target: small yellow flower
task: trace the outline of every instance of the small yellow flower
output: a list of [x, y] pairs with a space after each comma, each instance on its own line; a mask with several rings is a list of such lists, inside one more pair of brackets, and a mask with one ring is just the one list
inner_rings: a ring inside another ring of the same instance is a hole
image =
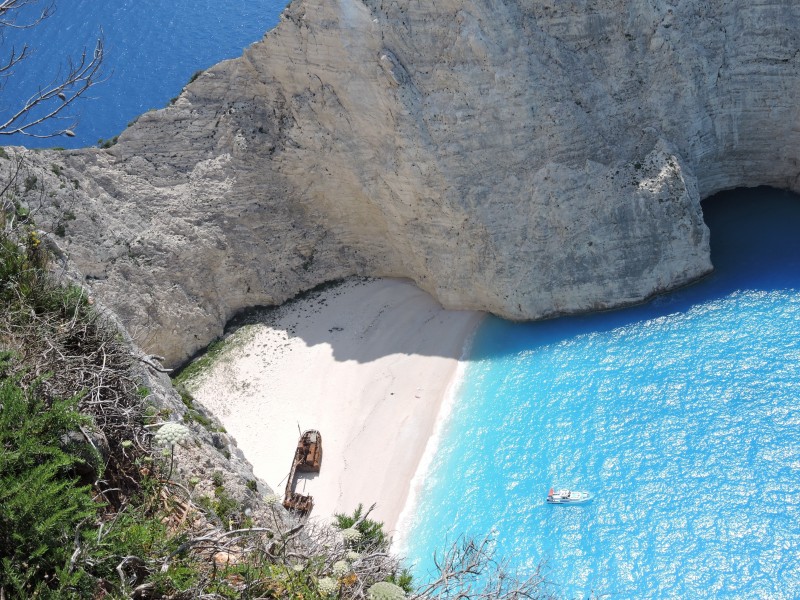
[[350, 573], [344, 577], [340, 580], [342, 584], [347, 587], [354, 586], [358, 581], [358, 576], [354, 573]]

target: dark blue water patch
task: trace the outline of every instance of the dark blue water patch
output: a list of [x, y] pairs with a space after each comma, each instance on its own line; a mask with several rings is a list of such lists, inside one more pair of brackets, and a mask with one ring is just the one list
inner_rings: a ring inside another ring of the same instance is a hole
[[[443, 432], [441, 444], [420, 494], [408, 550], [421, 579], [431, 567], [430, 555], [461, 534], [492, 535], [498, 554], [511, 560], [511, 566], [529, 574], [543, 559], [548, 560], [548, 577], [559, 597], [670, 598], [796, 598], [800, 580], [800, 292], [796, 230], [800, 223], [800, 203], [795, 196], [764, 188], [726, 193], [703, 203], [710, 228], [715, 274], [700, 283], [641, 306], [615, 312], [522, 325], [489, 318], [479, 332], [455, 406]], [[555, 485], [590, 490], [597, 495], [590, 505], [557, 507], [545, 504], [546, 490]]]
[[[734, 289], [753, 289], [772, 290], [799, 287], [800, 283], [800, 198], [791, 192], [762, 187], [753, 189], [739, 189], [718, 194], [703, 202], [704, 219], [711, 230], [711, 255], [716, 274], [711, 283], [718, 282], [725, 292]], [[704, 291], [702, 284], [698, 289]]]
[[163, 107], [177, 95], [195, 72], [209, 67], [225, 59], [238, 57], [247, 46], [258, 40], [277, 23], [289, 0], [232, 0], [222, 3], [209, 0], [118, 0], [111, 2], [96, 0], [57, 0], [55, 14], [29, 30], [4, 29], [0, 56], [7, 56], [12, 47], [21, 48], [26, 42], [35, 52], [16, 68], [14, 75], [6, 80], [0, 96], [0, 119], [10, 113], [41, 86], [52, 82], [64, 68], [66, 56], [78, 57], [84, 47], [91, 53], [99, 35], [104, 38], [106, 54], [103, 71], [108, 80], [93, 88], [62, 123], [66, 125], [77, 117], [76, 137], [41, 140], [20, 135], [3, 138], [2, 143], [39, 147], [59, 146], [72, 148], [94, 145], [100, 138], [109, 139], [121, 132], [127, 124], [149, 109]]

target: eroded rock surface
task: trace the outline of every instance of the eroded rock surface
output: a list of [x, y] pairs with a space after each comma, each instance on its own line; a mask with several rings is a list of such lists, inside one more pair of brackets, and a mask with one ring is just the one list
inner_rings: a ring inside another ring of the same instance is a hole
[[[625, 305], [700, 277], [711, 269], [708, 231], [703, 222], [699, 199], [722, 189], [762, 184], [798, 190], [800, 5], [792, 1], [453, 0], [295, 0], [278, 26], [239, 58], [219, 64], [190, 84], [171, 107], [142, 115], [112, 149], [29, 154], [45, 190], [40, 220], [57, 233], [53, 237], [105, 303], [113, 307], [147, 349], [177, 364], [218, 335], [228, 318], [243, 307], [278, 303], [321, 282], [354, 274], [409, 277], [448, 307], [484, 309], [506, 317], [525, 319]], [[29, 203], [35, 201], [36, 188], [23, 195]]]

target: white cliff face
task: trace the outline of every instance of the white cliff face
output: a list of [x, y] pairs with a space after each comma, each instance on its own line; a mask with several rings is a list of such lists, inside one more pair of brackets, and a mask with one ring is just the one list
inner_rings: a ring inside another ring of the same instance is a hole
[[[46, 170], [53, 161], [63, 165], [62, 175], [43, 174], [61, 207], [43, 210], [53, 221], [68, 203], [76, 216], [58, 241], [104, 301], [115, 308], [153, 351], [177, 363], [213, 339], [236, 310], [259, 304], [276, 304], [315, 284], [352, 274], [409, 277], [448, 307], [484, 309], [509, 318], [526, 319], [626, 305], [700, 277], [711, 269], [708, 231], [703, 222], [699, 199], [722, 189], [766, 184], [798, 191], [800, 132], [800, 6], [791, 1], [601, 0], [436, 0], [296, 0], [286, 11], [280, 25], [238, 59], [219, 64], [190, 84], [172, 107], [143, 115], [108, 153], [94, 150], [30, 156]], [[81, 186], [66, 193], [59, 185], [74, 178]]]

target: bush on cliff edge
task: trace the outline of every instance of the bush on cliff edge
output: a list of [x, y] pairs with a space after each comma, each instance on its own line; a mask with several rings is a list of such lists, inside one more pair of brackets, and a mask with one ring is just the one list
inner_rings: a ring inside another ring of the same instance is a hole
[[46, 402], [37, 392], [37, 387], [23, 390], [13, 378], [3, 378], [0, 382], [0, 505], [0, 588], [5, 589], [11, 597], [42, 596], [49, 580], [56, 578], [78, 583], [63, 570], [68, 567], [73, 549], [73, 534], [84, 520], [94, 521], [96, 507], [91, 497], [89, 486], [78, 486], [74, 467], [81, 459], [65, 450], [62, 439], [88, 421], [76, 409], [77, 398]]

